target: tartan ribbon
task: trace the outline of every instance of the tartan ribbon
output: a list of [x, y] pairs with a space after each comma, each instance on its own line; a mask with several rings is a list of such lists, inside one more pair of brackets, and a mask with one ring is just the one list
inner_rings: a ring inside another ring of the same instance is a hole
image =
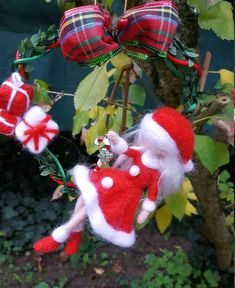
[[110, 29], [111, 20], [109, 14], [96, 5], [90, 5], [73, 8], [65, 12], [60, 24], [60, 41], [62, 53], [67, 60], [76, 61], [82, 64], [97, 65], [106, 61], [117, 54], [121, 51], [132, 57], [145, 60], [157, 58], [157, 56], [166, 58], [167, 52], [174, 38], [179, 21], [177, 7], [169, 0], [147, 3], [128, 10], [124, 14], [119, 21], [115, 30]]
[[22, 143], [23, 145], [27, 145], [28, 142], [32, 140], [33, 140], [36, 152], [37, 151], [39, 150], [39, 143], [40, 137], [42, 137], [46, 138], [48, 142], [52, 139], [46, 134], [49, 133], [58, 134], [58, 130], [57, 129], [53, 129], [47, 128], [47, 123], [51, 120], [51, 116], [50, 115], [46, 115], [44, 119], [39, 123], [35, 125], [32, 125], [25, 121], [27, 120], [23, 119], [24, 124], [30, 129], [25, 130], [24, 133], [27, 137]]

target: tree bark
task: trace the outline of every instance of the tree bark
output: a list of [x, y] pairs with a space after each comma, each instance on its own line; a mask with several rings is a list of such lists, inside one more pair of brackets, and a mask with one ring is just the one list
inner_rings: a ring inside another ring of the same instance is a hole
[[198, 198], [202, 212], [204, 216], [205, 221], [202, 229], [202, 233], [207, 239], [211, 243], [215, 246], [218, 265], [221, 270], [224, 271], [231, 265], [232, 255], [232, 249], [230, 241], [230, 234], [227, 227], [226, 222], [225, 215], [222, 208], [219, 197], [217, 187], [218, 171], [213, 175], [210, 174], [208, 170], [204, 167], [200, 161], [196, 161], [196, 171], [188, 176], [193, 186], [194, 191]]

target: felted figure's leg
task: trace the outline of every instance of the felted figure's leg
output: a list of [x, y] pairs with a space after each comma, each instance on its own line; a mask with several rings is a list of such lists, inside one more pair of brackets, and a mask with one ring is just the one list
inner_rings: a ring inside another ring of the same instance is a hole
[[64, 253], [69, 256], [71, 256], [75, 254], [77, 252], [80, 245], [81, 239], [82, 239], [83, 223], [82, 223], [77, 226], [77, 227], [73, 229], [67, 241], [64, 249]]
[[[34, 250], [37, 252], [47, 253], [55, 251], [61, 244], [68, 240], [72, 232], [76, 233], [76, 237], [74, 235], [72, 238], [76, 238], [76, 242], [77, 244], [79, 242], [78, 246], [80, 244], [80, 240], [78, 241], [79, 237], [81, 239], [81, 232], [83, 225], [84, 220], [86, 217], [86, 212], [82, 197], [79, 197], [76, 204], [73, 215], [72, 216], [69, 221], [62, 225], [57, 228], [53, 231], [51, 236], [45, 237], [34, 244]], [[78, 237], [78, 233], [79, 232], [80, 236]], [[78, 230], [78, 226], [80, 231], [78, 231]]]

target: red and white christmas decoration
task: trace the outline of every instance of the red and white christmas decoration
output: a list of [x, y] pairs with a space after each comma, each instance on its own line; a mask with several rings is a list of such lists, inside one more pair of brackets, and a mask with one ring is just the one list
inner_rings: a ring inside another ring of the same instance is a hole
[[3, 83], [0, 88], [0, 109], [1, 109], [5, 110], [13, 115], [18, 116], [22, 116], [28, 109], [34, 93], [34, 88], [30, 85], [24, 84], [21, 77], [19, 73], [15, 72], [4, 82]]
[[42, 152], [46, 148], [49, 143], [59, 132], [57, 123], [52, 120], [50, 116], [45, 113], [39, 106], [34, 106], [27, 111], [23, 118], [16, 127], [15, 134], [17, 138], [23, 145], [26, 148], [33, 154], [38, 154]]
[[[193, 164], [191, 160], [194, 146], [194, 138], [192, 126], [187, 119], [174, 109], [170, 108], [160, 108], [151, 114], [147, 114], [142, 120], [140, 124], [140, 129], [136, 130], [134, 146], [129, 147], [126, 141], [113, 131], [109, 131], [107, 135], [111, 148], [112, 152], [119, 155], [118, 165], [108, 168], [99, 167], [100, 169], [91, 170], [87, 167], [82, 165], [77, 165], [73, 170], [73, 174], [75, 182], [81, 193], [77, 201], [74, 213], [69, 221], [54, 230], [51, 236], [44, 238], [36, 243], [34, 247], [37, 252], [52, 252], [56, 243], [59, 245], [67, 240], [75, 227], [84, 223], [87, 216], [94, 231], [94, 232], [105, 240], [121, 247], [128, 247], [133, 245], [136, 239], [134, 225], [135, 216], [141, 202], [141, 209], [137, 219], [138, 223], [143, 223], [149, 215], [166, 196], [176, 191], [180, 185], [184, 177], [185, 172], [193, 169]], [[148, 191], [144, 201], [141, 201], [143, 191]], [[104, 141], [101, 139], [96, 142]]]
[[7, 111], [0, 109], [0, 134], [7, 135], [5, 136], [10, 136], [14, 135], [15, 128], [17, 124], [19, 121], [19, 117], [16, 116], [7, 112]]

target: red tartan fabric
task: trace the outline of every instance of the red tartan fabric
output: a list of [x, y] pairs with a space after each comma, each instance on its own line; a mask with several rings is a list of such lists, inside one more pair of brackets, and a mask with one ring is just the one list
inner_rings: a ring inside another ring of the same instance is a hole
[[133, 57], [139, 55], [148, 56], [154, 58], [158, 55], [165, 56], [175, 35], [178, 24], [178, 14], [176, 6], [169, 0], [147, 3], [137, 7], [127, 10], [123, 16], [119, 21], [115, 30], [110, 30], [110, 17], [108, 13], [96, 5], [91, 5], [74, 8], [65, 12], [60, 24], [60, 28], [61, 48], [63, 56], [70, 61], [76, 61], [80, 63], [88, 62], [97, 59], [96, 64], [106, 61], [121, 50]]

